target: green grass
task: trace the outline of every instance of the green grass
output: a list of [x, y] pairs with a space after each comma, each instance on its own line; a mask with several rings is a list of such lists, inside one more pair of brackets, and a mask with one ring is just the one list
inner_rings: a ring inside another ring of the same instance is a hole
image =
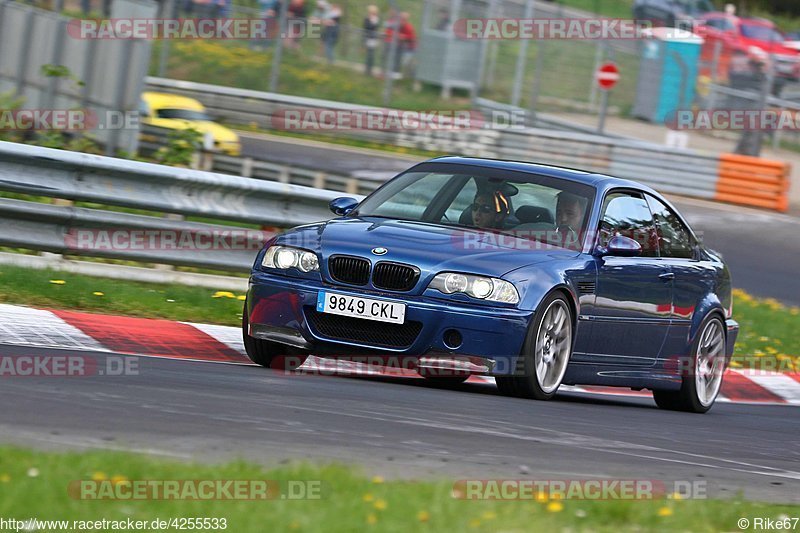
[[733, 366], [751, 367], [755, 366], [768, 371], [772, 365], [784, 370], [800, 371], [800, 338], [797, 334], [800, 330], [800, 308], [786, 306], [774, 299], [769, 298], [765, 299], [755, 298], [741, 290], [734, 290], [734, 317], [740, 324], [740, 332], [733, 361]]
[[[45, 270], [34, 270], [4, 266], [0, 274], [0, 302], [42, 307], [75, 309], [93, 312], [211, 323], [234, 326], [240, 325], [243, 294], [181, 285], [162, 285], [93, 277]], [[773, 299], [757, 299], [740, 290], [734, 290], [734, 316], [742, 327], [732, 363], [733, 367], [779, 368], [784, 371], [800, 371], [800, 339], [796, 334], [800, 329], [800, 309], [783, 305]], [[64, 281], [56, 285], [51, 281]], [[102, 296], [94, 295], [101, 291]]]
[[163, 285], [95, 277], [45, 270], [33, 270], [17, 267], [3, 266], [0, 272], [0, 302], [29, 305], [34, 307], [63, 308], [111, 314], [234, 325], [241, 324], [242, 301], [236, 297], [244, 295], [225, 291], [218, 291], [224, 294], [215, 298], [216, 290], [182, 285]]
[[[0, 516], [6, 519], [111, 520], [146, 520], [191, 517], [225, 518], [228, 531], [453, 531], [651, 531], [735, 531], [738, 518], [797, 516], [798, 506], [731, 500], [624, 500], [593, 501], [577, 500], [549, 501], [478, 501], [452, 498], [453, 481], [444, 479], [432, 481], [396, 481], [368, 477], [358, 470], [338, 465], [313, 466], [306, 464], [294, 464], [272, 469], [241, 461], [217, 465], [181, 463], [121, 452], [50, 453], [3, 446], [0, 450]], [[123, 483], [134, 480], [266, 480], [278, 482], [281, 487], [306, 482], [320, 486], [320, 499], [218, 500], [193, 501], [185, 500], [81, 500], [69, 496], [67, 488], [73, 480], [112, 480]]]
[[[199, 41], [172, 42], [170, 49], [167, 77], [171, 78], [264, 91], [268, 91], [272, 51], [254, 51], [241, 42]], [[301, 50], [286, 49], [282, 63], [278, 92], [300, 96], [358, 103], [364, 105], [383, 106], [383, 80], [365, 75], [346, 67], [327, 65], [316, 60], [316, 43], [310, 42]], [[470, 101], [466, 98], [455, 98], [446, 101], [439, 98], [439, 92], [437, 88], [423, 86], [421, 92], [412, 91], [412, 82], [406, 79], [396, 81], [391, 106], [397, 108], [417, 110], [443, 109], [448, 110], [470, 108]], [[159, 44], [155, 42], [153, 57], [157, 57]]]

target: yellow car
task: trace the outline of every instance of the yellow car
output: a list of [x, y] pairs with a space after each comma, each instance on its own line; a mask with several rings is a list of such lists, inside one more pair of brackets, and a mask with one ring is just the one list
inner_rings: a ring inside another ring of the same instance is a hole
[[194, 129], [204, 134], [209, 133], [213, 139], [214, 150], [238, 157], [241, 153], [241, 145], [238, 135], [228, 128], [212, 121], [202, 104], [195, 99], [166, 93], [144, 92], [141, 97], [140, 115], [142, 123], [173, 130]]

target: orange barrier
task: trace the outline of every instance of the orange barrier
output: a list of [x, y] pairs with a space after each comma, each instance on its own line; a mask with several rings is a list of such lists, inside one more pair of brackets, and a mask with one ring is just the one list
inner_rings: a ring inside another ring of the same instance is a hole
[[718, 178], [716, 189], [715, 200], [776, 210], [784, 212], [788, 210], [788, 196], [791, 167], [789, 163], [733, 154], [722, 154], [719, 159]]

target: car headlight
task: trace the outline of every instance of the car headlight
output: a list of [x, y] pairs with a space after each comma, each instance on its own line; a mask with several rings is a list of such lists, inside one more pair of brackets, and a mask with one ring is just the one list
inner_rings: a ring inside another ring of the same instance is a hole
[[445, 294], [462, 293], [466, 294], [477, 299], [514, 304], [519, 303], [519, 295], [514, 285], [507, 281], [501, 279], [458, 273], [440, 273], [429, 283], [429, 288], [437, 290]]
[[284, 269], [296, 268], [302, 272], [319, 271], [319, 263], [318, 256], [314, 253], [310, 251], [286, 246], [271, 246], [267, 251], [262, 261], [262, 266], [270, 268]]

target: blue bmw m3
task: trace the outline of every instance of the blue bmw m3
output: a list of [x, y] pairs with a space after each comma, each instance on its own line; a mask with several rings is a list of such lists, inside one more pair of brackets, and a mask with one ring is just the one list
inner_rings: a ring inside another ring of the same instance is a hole
[[362, 201], [344, 197], [332, 201], [333, 220], [297, 227], [267, 242], [255, 259], [243, 315], [243, 338], [248, 356], [257, 364], [274, 367], [280, 355], [340, 357], [371, 355], [412, 361], [416, 371], [431, 379], [460, 381], [472, 374], [494, 376], [502, 393], [543, 400], [552, 399], [561, 385], [606, 385], [651, 390], [659, 408], [705, 413], [716, 400], [739, 329], [733, 318], [730, 272], [718, 254], [704, 247], [681, 215], [657, 192], [636, 182], [581, 171], [536, 164], [447, 156], [421, 163], [393, 178]]

